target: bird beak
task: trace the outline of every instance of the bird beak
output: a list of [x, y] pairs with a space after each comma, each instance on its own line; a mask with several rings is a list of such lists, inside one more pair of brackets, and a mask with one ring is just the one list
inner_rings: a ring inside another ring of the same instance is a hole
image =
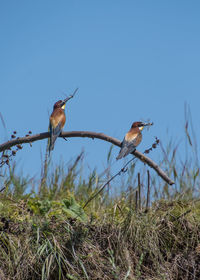
[[142, 126], [139, 127], [140, 131], [141, 129], [142, 131], [145, 126], [149, 126], [153, 125], [153, 121], [152, 123], [142, 123]]
[[66, 103], [66, 102], [72, 98], [74, 96], [71, 95], [69, 96], [62, 101], [61, 107], [64, 109], [65, 109]]
[[69, 96], [63, 100], [63, 105], [65, 105], [67, 101], [71, 99], [73, 96], [71, 95]]
[[64, 99], [62, 103], [61, 107], [64, 109], [67, 101], [74, 97], [75, 94], [78, 90], [78, 88], [77, 88], [72, 95], [69, 96]]

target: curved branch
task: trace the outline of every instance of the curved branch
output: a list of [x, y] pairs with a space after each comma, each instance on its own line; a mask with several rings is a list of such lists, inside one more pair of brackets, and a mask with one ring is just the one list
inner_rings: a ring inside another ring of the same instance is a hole
[[[85, 137], [94, 139], [95, 138], [103, 140], [111, 143], [116, 146], [121, 147], [121, 142], [117, 139], [107, 135], [101, 133], [86, 131], [72, 131], [68, 132], [62, 132], [60, 136], [61, 137], [69, 138], [74, 137]], [[43, 132], [45, 133], [42, 133], [26, 137], [22, 137], [14, 139], [0, 145], [0, 152], [2, 152], [9, 149], [13, 146], [20, 144], [26, 143], [30, 143], [35, 141], [42, 140], [49, 137], [51, 133], [47, 132]], [[174, 181], [168, 177], [168, 175], [152, 160], [140, 152], [136, 150], [133, 153], [136, 157], [142, 161], [155, 170], [160, 177], [166, 182], [171, 185], [173, 185]]]

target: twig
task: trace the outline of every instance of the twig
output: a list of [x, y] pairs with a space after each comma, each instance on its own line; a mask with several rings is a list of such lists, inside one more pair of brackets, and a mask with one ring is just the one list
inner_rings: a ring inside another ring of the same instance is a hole
[[146, 204], [146, 208], [145, 212], [148, 212], [150, 204], [150, 173], [148, 169], [147, 171], [147, 182], [148, 180], [147, 185], [147, 195]]
[[77, 92], [79, 88], [76, 88], [72, 95], [71, 94], [72, 99], [76, 93]]
[[3, 192], [4, 191], [6, 187], [3, 187], [0, 191], [1, 192]]
[[112, 180], [123, 172], [126, 172], [127, 170], [126, 168], [129, 163], [135, 159], [135, 157], [133, 158], [126, 163], [120, 170], [120, 171], [113, 176], [100, 188], [98, 192], [91, 196], [85, 204], [84, 203], [83, 209], [99, 194], [103, 191], [103, 190]]
[[[43, 187], [41, 186], [45, 186], [47, 177], [49, 162], [50, 164], [50, 160], [48, 156], [49, 154], [49, 148], [47, 144], [46, 149], [45, 158], [43, 167], [42, 168], [41, 175], [41, 179], [40, 184], [38, 188], [38, 192], [40, 195], [42, 188]], [[44, 187], [43, 188], [44, 191]]]
[[[62, 132], [60, 136], [58, 137], [64, 137], [68, 138], [73, 137], [85, 137], [94, 139], [95, 138], [103, 140], [111, 143], [119, 147], [121, 147], [121, 142], [117, 139], [101, 133], [86, 131], [72, 131], [68, 132]], [[44, 139], [50, 137], [50, 133], [49, 132], [45, 132], [43, 133], [42, 133], [30, 136], [18, 138], [11, 140], [0, 145], [0, 152], [7, 150], [14, 146], [19, 144], [28, 143]], [[170, 185], [174, 185], [174, 181], [168, 177], [168, 175], [152, 160], [140, 152], [136, 150], [133, 153], [135, 157], [136, 157], [155, 170], [160, 177], [166, 182]]]
[[141, 210], [141, 188], [140, 177], [140, 173], [138, 173], [138, 209]]

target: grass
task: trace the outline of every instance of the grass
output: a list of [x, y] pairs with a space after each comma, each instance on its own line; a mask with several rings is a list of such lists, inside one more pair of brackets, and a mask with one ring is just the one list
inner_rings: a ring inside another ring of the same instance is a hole
[[[1, 208], [1, 213], [0, 234], [0, 271], [1, 279], [200, 279], [200, 220], [199, 216], [200, 210], [200, 201], [176, 201], [167, 202], [163, 200], [155, 203], [147, 213], [141, 212], [136, 212], [122, 201], [114, 202], [96, 214], [96, 218], [90, 210], [84, 214], [80, 213], [79, 219], [75, 218], [73, 214], [65, 210], [65, 205], [64, 201], [41, 202], [29, 200], [22, 200], [16, 204], [11, 201]], [[13, 209], [6, 215], [7, 209]]]
[[[139, 171], [140, 183], [138, 183], [137, 168], [137, 162], [131, 165], [126, 173], [122, 174], [121, 186], [119, 186], [116, 195], [110, 195], [107, 191], [107, 187], [84, 208], [85, 204], [113, 174], [111, 168], [112, 146], [108, 153], [108, 165], [103, 174], [98, 174], [94, 169], [87, 178], [82, 179], [83, 159], [84, 155], [82, 152], [66, 170], [61, 164], [52, 170], [47, 162], [44, 167], [39, 184], [29, 178], [17, 173], [16, 169], [17, 165], [14, 161], [5, 169], [7, 158], [2, 156], [1, 176], [5, 189], [0, 194], [0, 280], [21, 279], [70, 279], [74, 280], [83, 279], [99, 279], [145, 280], [200, 279], [200, 202], [198, 189], [200, 182], [197, 152], [194, 135], [191, 131], [192, 126], [187, 121], [185, 126], [188, 154], [184, 160], [179, 158], [179, 148], [172, 140], [165, 148], [161, 143], [160, 147], [162, 154], [159, 164], [176, 182], [175, 187], [171, 188], [152, 173], [147, 184], [147, 167], [143, 165]], [[151, 203], [147, 206], [147, 187], [149, 186]], [[116, 181], [111, 181], [108, 188], [113, 190]]]

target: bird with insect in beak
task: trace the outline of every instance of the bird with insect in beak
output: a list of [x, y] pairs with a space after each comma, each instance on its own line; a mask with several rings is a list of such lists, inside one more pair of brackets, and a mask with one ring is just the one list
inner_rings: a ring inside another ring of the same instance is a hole
[[72, 98], [73, 98], [78, 89], [79, 88], [77, 88], [72, 95], [69, 96], [63, 100], [60, 100], [55, 103], [53, 109], [53, 111], [50, 117], [49, 128], [50, 132], [49, 149], [49, 154], [54, 149], [54, 145], [57, 138], [60, 134], [61, 133], [66, 121], [65, 110], [66, 103]]
[[122, 158], [133, 152], [140, 143], [141, 143], [142, 139], [142, 134], [141, 132], [145, 126], [149, 126], [153, 125], [153, 123], [135, 122], [134, 122], [131, 127], [131, 128], [126, 134], [122, 142], [121, 148], [119, 153], [117, 157], [116, 158], [117, 160]]

